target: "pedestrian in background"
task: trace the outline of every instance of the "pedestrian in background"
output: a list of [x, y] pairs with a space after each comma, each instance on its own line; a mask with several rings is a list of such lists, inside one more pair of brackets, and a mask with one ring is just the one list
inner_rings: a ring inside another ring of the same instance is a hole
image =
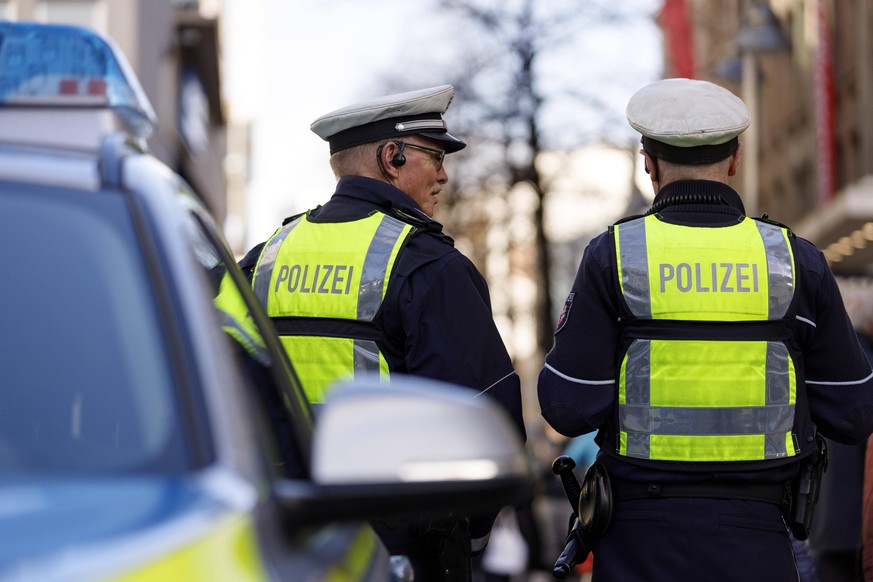
[[740, 580], [795, 581], [799, 577], [783, 513], [802, 538], [804, 515], [784, 509], [786, 487], [796, 483], [802, 467], [819, 471], [819, 434], [847, 443], [862, 443], [873, 432], [873, 374], [841, 301], [836, 282], [821, 252], [779, 223], [747, 217], [740, 195], [729, 185], [739, 166], [742, 148], [738, 137], [752, 121], [744, 102], [724, 88], [699, 80], [665, 79], [635, 92], [627, 106], [627, 120], [642, 136], [642, 154], [656, 197], [646, 215], [624, 219], [591, 241], [584, 254], [555, 333], [555, 343], [539, 376], [538, 393], [543, 416], [557, 431], [570, 437], [597, 430], [598, 459], [592, 467], [610, 476], [613, 510], [608, 521], [608, 504], [593, 504], [597, 518], [589, 529], [593, 551], [593, 580], [735, 581]]
[[[524, 440], [519, 379], [493, 320], [487, 283], [470, 260], [458, 251], [433, 216], [439, 193], [449, 179], [443, 158], [464, 148], [466, 144], [448, 132], [443, 116], [454, 96], [453, 87], [445, 85], [377, 98], [328, 113], [313, 122], [310, 129], [329, 143], [331, 168], [338, 180], [335, 192], [324, 205], [287, 219], [269, 240], [251, 250], [240, 265], [251, 274], [253, 288], [272, 319], [311, 402], [320, 404], [335, 381], [360, 374], [378, 374], [387, 380], [394, 374], [411, 374], [470, 387], [472, 396], [492, 398], [506, 410]], [[379, 521], [373, 525], [393, 554], [407, 555], [413, 564], [416, 581], [467, 580], [471, 575], [471, 556], [483, 551], [499, 507], [493, 507], [476, 516], [429, 516], [396, 522]]]

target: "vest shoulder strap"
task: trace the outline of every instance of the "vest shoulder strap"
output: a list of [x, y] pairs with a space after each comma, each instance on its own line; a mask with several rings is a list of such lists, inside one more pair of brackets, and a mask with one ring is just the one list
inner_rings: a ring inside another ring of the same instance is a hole
[[750, 217], [754, 220], [776, 226], [785, 229], [787, 232], [789, 237], [792, 239], [796, 238], [796, 236], [792, 229], [786, 225], [780, 222], [770, 219], [768, 213], [764, 212], [761, 217]]
[[288, 217], [283, 220], [282, 225], [283, 226], [287, 225], [288, 223], [292, 222], [301, 216], [305, 214], [309, 216], [313, 210], [318, 210], [321, 206], [319, 205], [314, 209], [299, 213]]

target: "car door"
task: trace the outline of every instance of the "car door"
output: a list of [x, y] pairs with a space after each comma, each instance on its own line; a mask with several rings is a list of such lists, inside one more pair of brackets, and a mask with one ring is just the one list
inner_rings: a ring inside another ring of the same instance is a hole
[[[303, 393], [291, 362], [279, 343], [271, 324], [237, 266], [228, 246], [209, 215], [183, 187], [180, 191], [180, 199], [188, 211], [188, 231], [194, 253], [215, 291], [216, 316], [244, 370], [244, 389], [252, 398], [252, 418], [248, 419], [257, 430], [267, 479], [279, 478], [305, 481], [310, 478], [309, 464], [312, 441], [312, 410]], [[388, 552], [367, 524], [332, 524], [325, 527], [306, 530], [281, 522], [267, 501], [257, 517], [261, 547], [267, 568], [282, 579], [333, 580], [392, 580]]]

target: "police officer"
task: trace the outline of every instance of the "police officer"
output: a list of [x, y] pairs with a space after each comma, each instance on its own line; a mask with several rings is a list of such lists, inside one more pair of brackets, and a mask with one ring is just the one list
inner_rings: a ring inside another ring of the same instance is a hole
[[[311, 130], [330, 144], [330, 164], [338, 180], [335, 193], [326, 204], [287, 220], [265, 244], [253, 248], [240, 264], [252, 274], [255, 293], [266, 307], [312, 403], [321, 403], [335, 380], [361, 374], [413, 374], [470, 387], [472, 396], [492, 398], [505, 408], [524, 438], [519, 379], [493, 320], [487, 283], [470, 260], [458, 251], [433, 216], [439, 193], [449, 178], [443, 163], [445, 155], [461, 150], [466, 144], [448, 132], [443, 117], [454, 95], [453, 87], [445, 85], [378, 98], [330, 112], [311, 123]], [[498, 508], [489, 508], [488, 514], [467, 519], [456, 516], [374, 524], [391, 552], [410, 556], [417, 580], [462, 580], [469, 576], [470, 555], [482, 552]]]
[[787, 525], [802, 538], [808, 515], [805, 490], [821, 467], [817, 433], [844, 443], [862, 442], [873, 430], [873, 374], [849, 321], [834, 279], [820, 251], [782, 225], [745, 216], [742, 199], [728, 184], [737, 171], [742, 147], [737, 137], [750, 124], [750, 115], [742, 100], [719, 86], [701, 80], [665, 79], [640, 89], [629, 101], [626, 118], [642, 136], [642, 152], [656, 197], [646, 215], [624, 219], [590, 242], [556, 328], [555, 342], [539, 378], [538, 394], [543, 416], [560, 433], [573, 436], [597, 430], [598, 459], [609, 475], [614, 509], [605, 531], [593, 543], [594, 580], [759, 580], [798, 580]]

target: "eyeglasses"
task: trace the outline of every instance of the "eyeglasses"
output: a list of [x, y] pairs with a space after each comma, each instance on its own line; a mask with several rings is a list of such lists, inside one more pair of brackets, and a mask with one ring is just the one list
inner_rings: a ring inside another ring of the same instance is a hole
[[397, 142], [401, 148], [406, 147], [423, 151], [431, 155], [436, 163], [436, 169], [437, 171], [441, 170], [446, 152], [444, 150], [440, 149], [422, 146], [405, 142]]

